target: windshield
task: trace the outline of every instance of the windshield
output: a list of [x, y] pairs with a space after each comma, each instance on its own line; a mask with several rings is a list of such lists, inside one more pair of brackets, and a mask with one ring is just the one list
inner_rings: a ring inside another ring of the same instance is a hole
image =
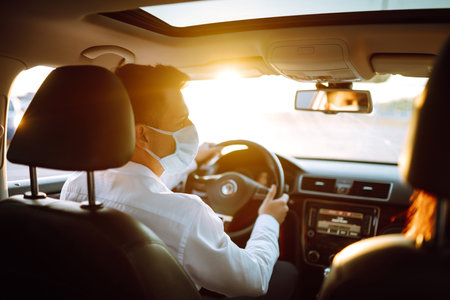
[[205, 142], [220, 142], [233, 139], [248, 139], [261, 144], [273, 152], [296, 157], [377, 162], [397, 163], [405, 138], [413, 107], [413, 101], [424, 89], [427, 79], [407, 77], [396, 75], [383, 78], [382, 82], [368, 82], [354, 83], [353, 88], [359, 90], [367, 90], [371, 92], [374, 108], [372, 114], [360, 114], [342, 113], [331, 115], [318, 112], [295, 111], [294, 106], [295, 94], [297, 90], [315, 89], [315, 83], [301, 83], [279, 76], [265, 76], [257, 78], [241, 78], [229, 73], [216, 80], [193, 81], [182, 91], [190, 111], [191, 119], [198, 128], [200, 139]]

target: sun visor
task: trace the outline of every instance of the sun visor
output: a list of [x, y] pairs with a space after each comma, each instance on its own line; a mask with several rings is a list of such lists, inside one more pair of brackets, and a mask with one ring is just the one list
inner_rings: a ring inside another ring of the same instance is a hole
[[222, 72], [232, 71], [237, 73], [240, 77], [249, 78], [259, 77], [263, 75], [274, 74], [278, 73], [265, 63], [262, 57], [244, 57], [246, 58], [241, 58], [222, 60], [213, 61], [206, 64], [198, 65], [178, 66], [179, 69], [188, 74], [192, 80], [216, 79]]
[[435, 55], [427, 54], [374, 54], [371, 59], [371, 64], [374, 71], [378, 74], [398, 74], [406, 76], [421, 77], [428, 77], [431, 71], [435, 59]]
[[273, 44], [269, 49], [266, 61], [281, 74], [289, 78], [300, 81], [315, 81], [332, 82], [353, 81], [363, 79], [351, 62], [349, 58], [347, 46], [344, 41], [332, 39], [325, 40], [287, 41]]

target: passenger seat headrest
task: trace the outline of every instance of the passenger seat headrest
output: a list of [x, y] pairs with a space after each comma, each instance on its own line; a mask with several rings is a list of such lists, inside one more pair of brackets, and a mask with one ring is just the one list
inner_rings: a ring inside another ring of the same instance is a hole
[[52, 71], [36, 93], [15, 133], [7, 154], [8, 160], [15, 163], [39, 167], [67, 170], [93, 171], [122, 166], [131, 159], [134, 152], [135, 141], [134, 120], [132, 109], [128, 95], [120, 80], [111, 72], [101, 67], [95, 66], [63, 66]]
[[423, 96], [416, 99], [415, 104], [415, 111], [411, 122], [410, 129], [406, 144], [400, 159], [400, 167], [404, 177], [414, 188], [422, 189], [440, 196], [446, 197], [450, 196], [450, 84], [450, 39], [448, 39], [441, 51], [436, 61]]

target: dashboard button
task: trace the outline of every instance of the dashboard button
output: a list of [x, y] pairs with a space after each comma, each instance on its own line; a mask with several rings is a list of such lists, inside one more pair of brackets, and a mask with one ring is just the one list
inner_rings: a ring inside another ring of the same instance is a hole
[[307, 255], [307, 258], [309, 261], [314, 263], [319, 261], [320, 257], [320, 253], [318, 251], [314, 250], [310, 250]]

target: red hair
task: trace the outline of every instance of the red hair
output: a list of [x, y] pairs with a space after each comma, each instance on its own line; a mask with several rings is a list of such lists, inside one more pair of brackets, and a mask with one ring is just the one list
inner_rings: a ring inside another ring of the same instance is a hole
[[423, 190], [415, 190], [409, 200], [413, 202], [411, 206], [408, 211], [408, 223], [404, 231], [405, 235], [411, 238], [420, 239], [426, 241], [430, 240], [433, 236], [434, 232], [434, 218], [436, 206], [436, 198], [434, 195]]

